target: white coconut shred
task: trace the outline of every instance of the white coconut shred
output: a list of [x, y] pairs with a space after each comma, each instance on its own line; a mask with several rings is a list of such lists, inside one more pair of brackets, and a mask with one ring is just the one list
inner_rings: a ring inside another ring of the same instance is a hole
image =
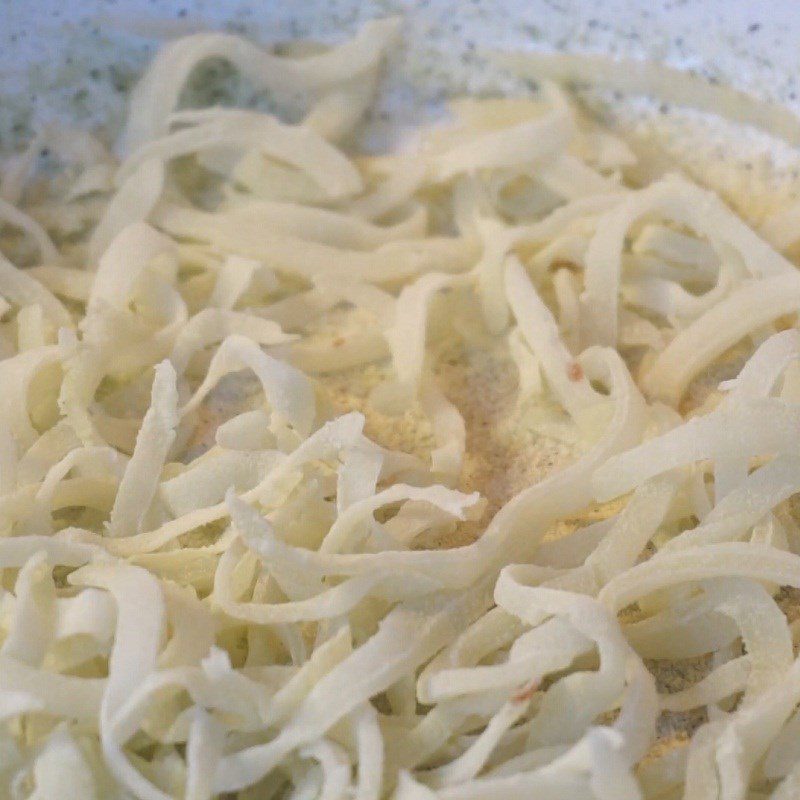
[[[795, 798], [800, 785], [798, 628], [786, 597], [800, 585], [800, 529], [792, 500], [800, 488], [800, 275], [795, 264], [799, 211], [784, 203], [754, 229], [717, 196], [680, 173], [662, 173], [547, 80], [532, 97], [457, 100], [448, 121], [420, 129], [412, 148], [380, 156], [358, 152], [357, 134], [378, 90], [382, 64], [400, 34], [398, 20], [370, 21], [353, 39], [333, 47], [297, 46], [278, 56], [234, 35], [198, 33], [166, 44], [132, 93], [127, 124], [112, 152], [90, 134], [50, 127], [2, 168], [0, 206], [0, 796], [21, 800], [276, 798], [446, 800], [529, 797], [574, 800]], [[183, 90], [198, 64], [221, 57], [275, 101], [276, 114], [229, 107], [179, 108]], [[671, 96], [708, 110], [718, 97], [729, 117], [754, 119], [750, 101], [694, 83]], [[559, 59], [526, 68], [586, 77], [587, 63]], [[545, 439], [556, 456], [531, 464], [529, 443]], [[664, 664], [688, 677], [677, 691], [662, 679]], [[770, 116], [794, 137], [797, 121], [771, 106]], [[59, 167], [40, 176], [37, 155], [45, 146]], [[655, 86], [669, 93], [676, 76], [653, 69]], [[300, 121], [279, 115], [282, 101], [305, 108]], [[624, 85], [624, 72], [607, 69], [600, 77]]]

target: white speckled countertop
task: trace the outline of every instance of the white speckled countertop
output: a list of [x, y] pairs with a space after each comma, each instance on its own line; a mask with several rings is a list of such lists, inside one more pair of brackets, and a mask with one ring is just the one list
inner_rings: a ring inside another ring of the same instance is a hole
[[797, 78], [800, 73], [800, 15], [795, 1], [719, 0], [377, 0], [304, 0], [297, 2], [274, 0], [89, 0], [68, 3], [61, 0], [0, 0], [0, 147], [6, 147], [33, 127], [54, 119], [105, 120], [118, 118], [124, 105], [122, 95], [162, 36], [202, 29], [228, 28], [267, 42], [308, 35], [325, 39], [341, 38], [366, 18], [401, 13], [407, 21], [406, 52], [393, 76], [395, 105], [405, 115], [418, 113], [420, 102], [435, 100], [451, 89], [490, 90], [497, 87], [498, 74], [481, 59], [482, 49], [552, 48], [596, 51], [656, 59], [677, 66], [696, 69], [764, 96], [799, 106]]

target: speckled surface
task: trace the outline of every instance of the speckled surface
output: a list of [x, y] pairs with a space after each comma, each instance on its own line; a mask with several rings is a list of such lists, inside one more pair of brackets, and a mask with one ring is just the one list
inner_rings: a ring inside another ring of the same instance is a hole
[[764, 96], [799, 105], [798, 96], [800, 14], [794, 1], [764, 3], [753, 0], [477, 0], [307, 0], [300, 2], [224, 0], [84, 0], [75, 3], [56, 0], [0, 0], [0, 146], [7, 146], [34, 125], [65, 117], [93, 123], [118, 119], [124, 107], [123, 93], [162, 37], [204, 29], [226, 29], [243, 32], [265, 42], [309, 35], [329, 40], [342, 38], [367, 18], [401, 13], [406, 19], [405, 49], [392, 75], [391, 111], [409, 119], [452, 90], [490, 91], [497, 88], [500, 77], [481, 56], [485, 49], [551, 48], [592, 51], [653, 58], [731, 82]]

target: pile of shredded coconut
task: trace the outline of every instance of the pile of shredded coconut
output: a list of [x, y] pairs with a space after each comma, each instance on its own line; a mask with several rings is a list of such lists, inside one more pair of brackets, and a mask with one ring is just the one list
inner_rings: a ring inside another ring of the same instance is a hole
[[[353, 144], [379, 87], [383, 58], [398, 36], [397, 20], [369, 22], [354, 39], [329, 49], [303, 43], [276, 55], [231, 34], [195, 34], [166, 45], [132, 93], [127, 124], [113, 154], [87, 132], [49, 128], [1, 169], [0, 216], [0, 796], [13, 800], [352, 799], [791, 800], [800, 794], [800, 625], [788, 617], [787, 595], [800, 587], [800, 530], [792, 499], [800, 487], [800, 273], [791, 259], [800, 241], [800, 205], [782, 204], [754, 230], [712, 193], [679, 174], [662, 171], [583, 113], [555, 85], [543, 81], [535, 98], [456, 101], [449, 121], [420, 130], [414, 148], [383, 156], [357, 154]], [[276, 115], [232, 107], [182, 108], [183, 90], [199, 63], [224, 58], [250, 83], [274, 96]], [[678, 99], [746, 120], [755, 113], [742, 98], [691, 86]], [[558, 458], [529, 463], [530, 441], [558, 442]], [[664, 663], [684, 677], [679, 688], [660, 678]]]

